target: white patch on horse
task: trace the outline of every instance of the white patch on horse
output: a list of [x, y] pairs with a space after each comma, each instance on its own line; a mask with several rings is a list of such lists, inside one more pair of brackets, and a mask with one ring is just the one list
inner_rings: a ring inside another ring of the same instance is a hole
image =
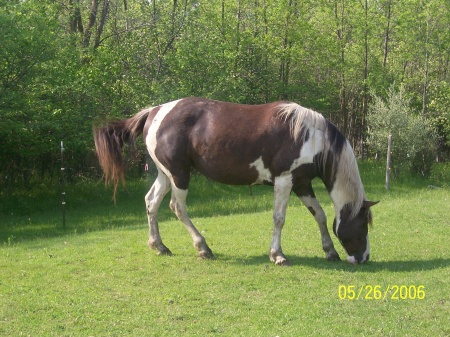
[[366, 245], [366, 250], [363, 255], [363, 258], [361, 262], [362, 263], [366, 261], [368, 256], [369, 256], [370, 252], [370, 248], [369, 237], [367, 233], [366, 239], [367, 247]]
[[290, 167], [289, 172], [291, 172], [297, 168], [304, 164], [308, 164], [313, 163], [315, 156], [324, 150], [323, 135], [322, 131], [311, 127], [308, 131], [309, 131], [310, 136], [306, 142], [302, 145], [298, 158], [294, 160]]
[[264, 163], [261, 155], [257, 160], [250, 164], [250, 168], [254, 168], [256, 169], [258, 173], [258, 177], [256, 181], [252, 184], [261, 184], [265, 181], [270, 182], [272, 182], [272, 179], [271, 174], [269, 169], [265, 167]]
[[347, 261], [352, 264], [356, 264], [355, 265], [358, 263], [355, 257], [353, 256], [348, 256]]
[[343, 208], [348, 202], [346, 201], [347, 195], [343, 189], [338, 186], [337, 179], [330, 194], [332, 200], [334, 205], [335, 213], [336, 226], [335, 227], [335, 233], [338, 233], [339, 228], [341, 221], [340, 217], [340, 213]]
[[290, 194], [293, 184], [292, 175], [283, 175], [275, 178], [274, 187], [274, 210], [273, 214], [274, 228], [272, 240], [271, 244], [270, 257], [271, 261], [277, 264], [286, 264], [286, 259], [282, 253], [281, 242], [281, 234], [284, 223], [285, 222], [286, 210]]
[[169, 177], [172, 182], [172, 176], [168, 170], [161, 164], [155, 154], [155, 152], [157, 145], [157, 137], [156, 139], [157, 132], [161, 124], [164, 119], [169, 113], [177, 104], [182, 99], [174, 101], [162, 105], [160, 109], [154, 117], [151, 125], [150, 126], [146, 140], [146, 145], [151, 157], [155, 164], [163, 173]]

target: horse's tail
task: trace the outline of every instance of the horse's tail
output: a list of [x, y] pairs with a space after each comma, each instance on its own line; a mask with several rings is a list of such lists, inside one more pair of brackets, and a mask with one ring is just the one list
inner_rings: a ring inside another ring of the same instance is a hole
[[131, 118], [109, 122], [106, 127], [98, 127], [94, 128], [94, 139], [96, 151], [100, 165], [103, 171], [106, 184], [112, 182], [114, 186], [114, 200], [115, 200], [118, 184], [120, 180], [125, 185], [124, 167], [122, 153], [122, 149], [124, 145], [133, 143], [137, 136], [142, 134], [146, 120], [151, 109], [144, 109]]

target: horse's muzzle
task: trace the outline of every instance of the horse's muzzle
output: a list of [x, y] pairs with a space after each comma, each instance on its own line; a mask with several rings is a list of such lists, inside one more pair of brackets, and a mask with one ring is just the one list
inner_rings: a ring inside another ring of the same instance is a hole
[[363, 263], [368, 261], [370, 257], [370, 254], [367, 254], [366, 258], [363, 261], [363, 256], [348, 256], [347, 259], [348, 262], [355, 265], [358, 264]]

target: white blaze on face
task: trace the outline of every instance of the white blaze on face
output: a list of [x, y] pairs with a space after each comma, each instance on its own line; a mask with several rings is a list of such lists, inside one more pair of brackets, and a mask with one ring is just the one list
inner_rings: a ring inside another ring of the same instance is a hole
[[168, 114], [177, 104], [182, 99], [174, 101], [162, 105], [160, 109], [154, 117], [151, 125], [148, 131], [148, 134], [146, 140], [146, 144], [153, 161], [154, 161], [158, 168], [159, 168], [171, 179], [171, 174], [159, 161], [155, 156], [155, 152], [157, 145], [157, 137], [156, 139], [157, 132], [161, 124], [164, 119]]

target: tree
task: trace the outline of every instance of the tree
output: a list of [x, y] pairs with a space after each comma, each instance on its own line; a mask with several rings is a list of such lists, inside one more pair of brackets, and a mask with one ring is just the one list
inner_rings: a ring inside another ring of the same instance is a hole
[[393, 165], [397, 173], [406, 168], [418, 173], [425, 174], [429, 173], [435, 152], [435, 134], [428, 121], [418, 114], [414, 114], [410, 106], [410, 99], [407, 98], [405, 90], [402, 85], [397, 92], [392, 85], [388, 92], [386, 101], [374, 94], [374, 102], [370, 107], [370, 111], [367, 120], [369, 126], [367, 143], [373, 151], [382, 154], [387, 152], [387, 138], [391, 133], [393, 141], [392, 151]]
[[[0, 0], [0, 44], [0, 135], [4, 141], [0, 144], [1, 174], [12, 185], [55, 176], [58, 168], [60, 139], [65, 141], [69, 176], [89, 174], [96, 168], [92, 139], [92, 125], [115, 116], [121, 118], [132, 115], [140, 108], [191, 95], [245, 103], [259, 103], [281, 99], [291, 100], [321, 112], [344, 132], [357, 152], [364, 153], [363, 145], [368, 125], [366, 117], [373, 111], [382, 111], [380, 102], [390, 103], [385, 91], [393, 82], [403, 87], [402, 97], [408, 100], [409, 107], [401, 116], [406, 120], [420, 118], [426, 124], [432, 123], [438, 134], [440, 158], [445, 158], [449, 151], [448, 117], [450, 72], [450, 3], [439, 0], [414, 0], [403, 2], [397, 0], [349, 1], [274, 0], [204, 1], [192, 0], [150, 1], [102, 0], [18, 1]], [[380, 109], [369, 108], [371, 102], [378, 105]]]
[[27, 2], [20, 5], [7, 1], [0, 13], [1, 44], [0, 59], [0, 136], [2, 140], [0, 147], [0, 160], [2, 164], [3, 181], [10, 189], [17, 180], [22, 181], [25, 186], [29, 186], [33, 168], [44, 171], [47, 164], [49, 147], [58, 132], [58, 127], [52, 123], [52, 115], [45, 109], [41, 109], [43, 102], [47, 100], [49, 85], [58, 70], [50, 65], [59, 47], [58, 41], [55, 37], [57, 33], [57, 26], [55, 21], [46, 19], [46, 13], [50, 14], [54, 12], [45, 6], [36, 7], [32, 2]]

